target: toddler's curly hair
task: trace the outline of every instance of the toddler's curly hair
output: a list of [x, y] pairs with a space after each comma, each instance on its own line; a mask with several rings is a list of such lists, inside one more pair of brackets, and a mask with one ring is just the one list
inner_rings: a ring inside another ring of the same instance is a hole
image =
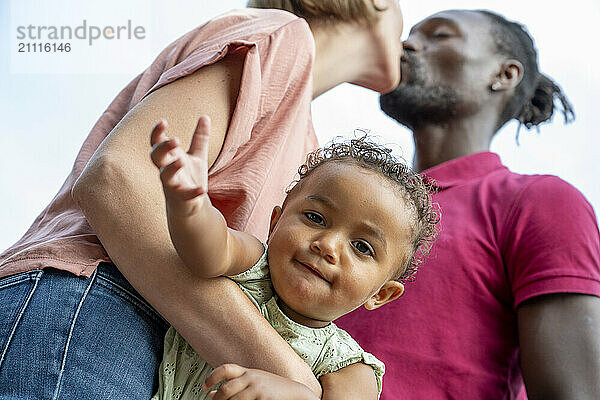
[[298, 170], [299, 177], [287, 191], [288, 195], [298, 183], [308, 176], [318, 167], [329, 162], [340, 162], [347, 163], [377, 172], [392, 182], [404, 199], [404, 205], [410, 209], [414, 217], [411, 227], [412, 232], [411, 247], [412, 253], [406, 262], [399, 267], [398, 273], [395, 279], [403, 283], [413, 281], [418, 268], [428, 255], [432, 244], [437, 236], [437, 225], [440, 220], [441, 213], [438, 205], [432, 202], [431, 194], [435, 191], [434, 182], [423, 177], [408, 167], [404, 160], [393, 155], [391, 149], [373, 142], [365, 133], [362, 137], [348, 140], [336, 140], [327, 146], [316, 150], [308, 154], [306, 161]]

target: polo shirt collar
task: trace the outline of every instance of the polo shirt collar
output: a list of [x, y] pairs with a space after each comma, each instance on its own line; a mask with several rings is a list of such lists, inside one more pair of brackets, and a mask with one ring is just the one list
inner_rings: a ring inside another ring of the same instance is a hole
[[421, 173], [424, 175], [435, 180], [435, 186], [441, 189], [452, 187], [467, 183], [474, 179], [482, 177], [496, 170], [503, 169], [507, 169], [501, 162], [500, 158], [496, 153], [488, 152], [481, 152], [450, 160], [425, 170]]

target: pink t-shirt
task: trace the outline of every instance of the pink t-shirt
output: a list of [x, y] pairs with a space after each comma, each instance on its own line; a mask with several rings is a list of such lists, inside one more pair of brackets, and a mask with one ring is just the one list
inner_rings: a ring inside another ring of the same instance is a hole
[[304, 162], [306, 153], [316, 148], [318, 143], [311, 123], [310, 106], [312, 95], [312, 70], [314, 54], [314, 39], [306, 21], [284, 11], [272, 10], [244, 9], [223, 14], [188, 33], [168, 46], [147, 69], [122, 90], [97, 122], [85, 141], [76, 159], [73, 169], [51, 204], [40, 214], [23, 237], [0, 256], [0, 277], [38, 268], [52, 267], [66, 270], [78, 275], [90, 276], [100, 261], [110, 261], [108, 256], [80, 210], [74, 203], [70, 193], [74, 183], [98, 146], [122, 118], [149, 93], [205, 66], [217, 62], [233, 51], [246, 53], [237, 102], [222, 150], [209, 172], [209, 194], [213, 203], [224, 215], [230, 227], [249, 232], [264, 240], [267, 234], [271, 208], [283, 201], [286, 188], [293, 179], [299, 165]]
[[433, 197], [442, 207], [441, 232], [428, 259], [418, 272], [414, 283], [409, 283], [403, 297], [375, 311], [358, 310], [336, 321], [339, 326], [347, 331], [368, 351], [376, 355], [386, 364], [382, 399], [508, 399], [525, 398], [520, 367], [516, 309], [523, 301], [540, 295], [565, 292], [600, 296], [600, 237], [593, 209], [580, 192], [558, 177], [545, 175], [518, 175], [505, 168], [496, 154], [484, 152], [449, 161], [425, 171], [425, 175], [435, 179], [441, 190]]

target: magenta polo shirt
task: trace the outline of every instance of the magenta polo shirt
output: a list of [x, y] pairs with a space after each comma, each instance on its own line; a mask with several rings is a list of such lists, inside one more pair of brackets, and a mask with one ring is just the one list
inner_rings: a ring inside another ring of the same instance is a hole
[[386, 364], [382, 399], [508, 399], [525, 398], [522, 377], [518, 361], [519, 355], [516, 309], [523, 301], [541, 295], [555, 293], [579, 293], [600, 296], [600, 237], [594, 210], [578, 190], [556, 176], [542, 175], [522, 175], [510, 172], [495, 153], [484, 152], [449, 161], [425, 171], [426, 175], [435, 179], [440, 189], [434, 198], [442, 207], [441, 232], [428, 259], [418, 272], [415, 283], [409, 283], [402, 298], [375, 311], [358, 310], [335, 322], [346, 330], [368, 351], [374, 354]]

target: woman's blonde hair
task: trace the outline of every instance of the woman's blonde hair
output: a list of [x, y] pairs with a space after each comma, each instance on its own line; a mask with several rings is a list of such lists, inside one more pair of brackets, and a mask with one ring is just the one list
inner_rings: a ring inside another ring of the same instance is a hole
[[384, 10], [376, 7], [372, 1], [366, 0], [249, 0], [247, 6], [253, 8], [271, 8], [284, 10], [292, 13], [306, 20], [310, 23], [315, 22], [336, 20], [335, 21], [351, 22], [370, 23], [376, 21], [379, 17], [377, 13]]

